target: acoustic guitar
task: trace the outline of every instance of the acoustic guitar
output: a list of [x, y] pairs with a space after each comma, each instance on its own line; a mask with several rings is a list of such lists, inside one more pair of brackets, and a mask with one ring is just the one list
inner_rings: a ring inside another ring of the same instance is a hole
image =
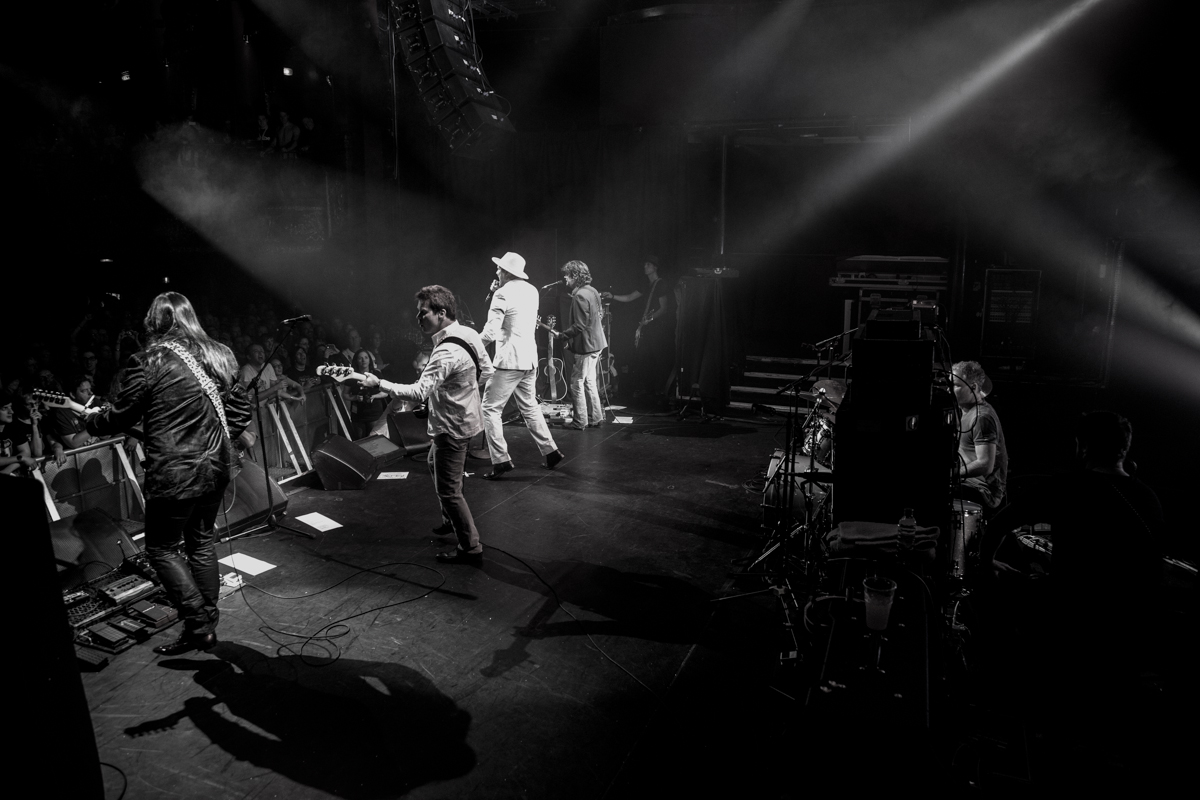
[[556, 402], [562, 400], [567, 394], [567, 383], [563, 373], [563, 359], [555, 357], [555, 344], [556, 338], [554, 326], [557, 320], [554, 316], [547, 317], [547, 322], [542, 322], [540, 315], [537, 324], [551, 333], [547, 338], [547, 357], [540, 360], [538, 368], [538, 377], [535, 386], [539, 399], [545, 401]]

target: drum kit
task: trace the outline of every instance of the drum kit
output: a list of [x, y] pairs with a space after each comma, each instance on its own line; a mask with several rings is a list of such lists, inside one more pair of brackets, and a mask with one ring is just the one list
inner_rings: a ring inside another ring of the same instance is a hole
[[[838, 409], [847, 395], [847, 382], [828, 378], [816, 381], [808, 390], [789, 386], [784, 392], [798, 401], [806, 401], [811, 405], [796, 435], [788, 441], [797, 450], [788, 461], [786, 454], [777, 452], [768, 477], [770, 483], [780, 471], [796, 477], [796, 490], [805, 497], [806, 516], [811, 525], [815, 504], [818, 508], [826, 501], [830, 487], [834, 482], [834, 436]], [[978, 559], [984, 530], [983, 508], [979, 503], [955, 499], [951, 517], [952, 531], [947, 576], [962, 589]], [[779, 469], [790, 462], [792, 470]], [[784, 496], [784, 492], [777, 490], [773, 496]]]

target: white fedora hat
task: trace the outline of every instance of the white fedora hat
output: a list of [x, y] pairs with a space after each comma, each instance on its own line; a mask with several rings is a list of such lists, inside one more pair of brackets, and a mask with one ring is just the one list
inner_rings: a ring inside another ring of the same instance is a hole
[[520, 279], [527, 280], [528, 277], [524, 270], [526, 263], [525, 259], [521, 256], [513, 252], [508, 252], [501, 258], [492, 257], [493, 262], [501, 269], [511, 274]]

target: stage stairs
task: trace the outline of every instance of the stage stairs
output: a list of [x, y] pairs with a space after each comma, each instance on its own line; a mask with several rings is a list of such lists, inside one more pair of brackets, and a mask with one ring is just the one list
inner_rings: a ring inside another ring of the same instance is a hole
[[[746, 355], [740, 376], [736, 378], [730, 388], [730, 400], [726, 409], [729, 413], [750, 415], [754, 413], [752, 406], [768, 407], [778, 412], [786, 412], [789, 408], [789, 398], [775, 393], [781, 388], [812, 373], [817, 366], [817, 360], [810, 358]], [[823, 366], [819, 374], [820, 378], [831, 377], [845, 382], [848, 369], [843, 365], [834, 365], [831, 373], [827, 366]], [[801, 399], [800, 408], [807, 411], [811, 404]]]

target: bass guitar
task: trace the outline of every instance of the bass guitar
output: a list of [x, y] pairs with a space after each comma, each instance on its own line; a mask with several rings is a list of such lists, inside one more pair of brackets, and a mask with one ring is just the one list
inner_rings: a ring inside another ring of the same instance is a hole
[[348, 380], [363, 381], [367, 378], [365, 375], [355, 371], [350, 367], [335, 365], [318, 365], [315, 369], [315, 373], [319, 376], [328, 377], [340, 383]]
[[541, 360], [538, 366], [538, 378], [535, 386], [539, 399], [545, 401], [556, 402], [562, 400], [567, 395], [567, 384], [563, 372], [563, 359], [555, 357], [555, 341], [557, 337], [554, 327], [556, 323], [556, 317], [552, 316], [547, 317], [547, 321], [543, 323], [539, 315], [537, 324], [549, 332], [547, 339], [547, 357]]
[[[319, 376], [327, 377], [340, 383], [350, 380], [357, 381], [364, 381], [367, 377], [349, 367], [337, 365], [320, 365], [315, 368], [315, 373]], [[412, 409], [413, 416], [419, 419], [425, 419], [428, 415], [428, 404], [423, 402]]]

